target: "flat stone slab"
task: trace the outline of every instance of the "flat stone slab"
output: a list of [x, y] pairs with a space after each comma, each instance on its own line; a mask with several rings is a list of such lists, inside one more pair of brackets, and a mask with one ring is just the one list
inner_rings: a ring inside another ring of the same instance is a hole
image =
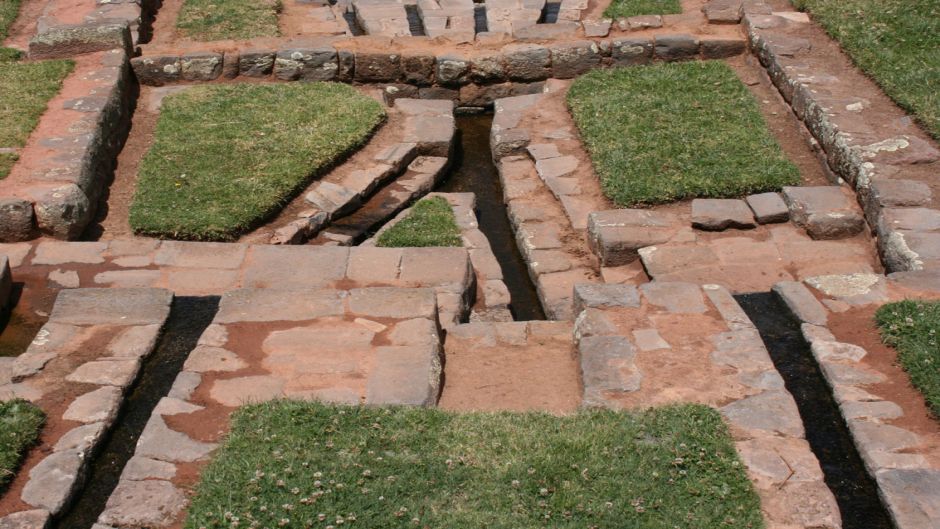
[[47, 529], [51, 520], [50, 514], [47, 510], [41, 509], [16, 512], [0, 518], [0, 529]]
[[804, 228], [813, 239], [841, 239], [857, 235], [864, 229], [865, 221], [861, 210], [856, 202], [854, 194], [838, 186], [810, 186], [808, 187], [783, 187], [783, 194], [791, 214], [791, 218], [795, 224]]
[[72, 498], [80, 483], [84, 460], [81, 453], [77, 449], [50, 454], [29, 471], [29, 479], [21, 493], [21, 499], [26, 503], [34, 507], [45, 509], [51, 513], [56, 514], [61, 512]]
[[121, 403], [122, 390], [112, 385], [107, 385], [75, 398], [64, 413], [63, 419], [85, 423], [105, 422], [110, 423], [115, 419]]
[[582, 406], [604, 406], [612, 395], [635, 391], [640, 387], [643, 377], [635, 365], [636, 349], [628, 339], [622, 336], [592, 336], [582, 338], [579, 344], [583, 385]]
[[630, 263], [639, 257], [638, 249], [667, 242], [681, 225], [677, 216], [656, 211], [633, 209], [618, 209], [591, 213], [588, 217], [589, 244], [604, 266], [617, 266]]
[[816, 325], [825, 326], [828, 320], [828, 313], [825, 308], [801, 282], [786, 281], [778, 283], [773, 287], [773, 291], [778, 294], [788, 307], [801, 322]]
[[676, 282], [655, 282], [641, 284], [640, 289], [647, 301], [653, 305], [663, 308], [672, 313], [705, 313], [706, 307], [701, 289], [696, 284]]
[[225, 293], [221, 299], [219, 309], [214, 321], [220, 323], [282, 321], [297, 321], [326, 316], [339, 315], [343, 313], [343, 302], [340, 292], [327, 290], [315, 290], [297, 291], [273, 289], [240, 289]]
[[116, 386], [122, 388], [128, 387], [136, 378], [140, 365], [140, 359], [107, 359], [105, 360], [87, 362], [79, 367], [65, 378], [69, 381], [73, 382]]
[[919, 528], [927, 529], [936, 526], [937, 521], [940, 517], [940, 471], [931, 469], [895, 469], [879, 472], [876, 477], [879, 487], [883, 490], [887, 505], [897, 523], [900, 528]]
[[722, 413], [732, 425], [738, 426], [750, 430], [765, 430], [793, 437], [803, 437], [804, 433], [803, 425], [795, 402], [790, 394], [784, 391], [766, 391], [759, 394], [739, 400], [720, 409]]
[[574, 305], [576, 315], [587, 308], [633, 307], [637, 309], [640, 305], [639, 292], [635, 286], [631, 285], [607, 284], [576, 284], [574, 288]]
[[99, 518], [99, 522], [117, 527], [168, 527], [185, 507], [187, 503], [186, 495], [170, 482], [161, 480], [132, 481], [128, 480], [121, 480], [109, 498], [104, 511]]
[[695, 229], [714, 231], [722, 231], [730, 228], [737, 229], [751, 229], [757, 226], [751, 210], [743, 200], [729, 199], [693, 199], [692, 204], [692, 224]]
[[788, 206], [778, 193], [770, 192], [747, 196], [745, 200], [747, 204], [752, 210], [755, 220], [760, 224], [766, 224], [786, 222], [790, 219], [790, 214]]
[[173, 295], [169, 290], [146, 288], [84, 288], [60, 291], [50, 317], [50, 322], [78, 325], [135, 325], [162, 324], [168, 316]]

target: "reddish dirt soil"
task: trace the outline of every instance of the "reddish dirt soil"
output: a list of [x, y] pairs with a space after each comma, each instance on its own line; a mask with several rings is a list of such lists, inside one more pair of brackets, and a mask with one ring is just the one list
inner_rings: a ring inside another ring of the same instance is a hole
[[897, 361], [897, 353], [894, 349], [884, 345], [874, 319], [874, 315], [878, 307], [870, 305], [840, 313], [829, 313], [829, 328], [838, 340], [860, 346], [869, 351], [860, 364], [881, 373], [887, 377], [886, 382], [863, 387], [869, 392], [900, 406], [904, 413], [902, 417], [886, 422], [911, 431], [919, 435], [924, 443], [916, 452], [923, 453], [935, 465], [940, 465], [940, 421], [931, 414], [922, 394], [911, 383], [909, 377]]
[[23, 0], [20, 6], [19, 14], [17, 18], [9, 28], [7, 38], [3, 43], [4, 46], [25, 50], [28, 46], [28, 42], [36, 32], [37, 21], [42, 14], [49, 0]]

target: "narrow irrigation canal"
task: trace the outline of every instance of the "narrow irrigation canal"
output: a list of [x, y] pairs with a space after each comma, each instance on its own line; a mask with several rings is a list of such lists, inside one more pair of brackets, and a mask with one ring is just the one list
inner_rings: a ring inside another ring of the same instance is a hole
[[757, 293], [735, 296], [738, 302], [758, 329], [777, 369], [784, 379], [787, 390], [794, 396], [805, 427], [807, 440], [820, 462], [826, 482], [834, 494], [842, 515], [844, 529], [890, 529], [894, 527], [878, 495], [876, 485], [866, 470], [830, 390], [801, 332], [799, 322], [775, 293]]
[[457, 115], [457, 122], [459, 141], [450, 173], [437, 191], [444, 192], [473, 192], [476, 197], [476, 212], [480, 229], [488, 239], [494, 254], [501, 266], [505, 283], [511, 295], [511, 310], [516, 321], [541, 320], [546, 319], [536, 291], [529, 275], [527, 264], [517, 247], [514, 232], [508, 218], [498, 171], [493, 162], [489, 143], [492, 115], [488, 113]]
[[198, 339], [211, 322], [217, 310], [219, 297], [176, 297], [173, 303], [170, 315], [156, 349], [144, 363], [137, 382], [126, 399], [117, 423], [103, 449], [93, 462], [86, 484], [68, 512], [56, 524], [57, 529], [90, 529], [95, 523], [117, 483], [124, 467], [135, 451], [137, 441], [158, 401], [167, 394], [190, 352], [196, 345]]

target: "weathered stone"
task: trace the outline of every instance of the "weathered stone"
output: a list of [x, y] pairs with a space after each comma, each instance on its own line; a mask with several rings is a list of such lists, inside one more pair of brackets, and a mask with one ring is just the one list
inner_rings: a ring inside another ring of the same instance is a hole
[[589, 244], [604, 266], [617, 266], [633, 262], [638, 256], [638, 249], [663, 243], [670, 239], [678, 227], [678, 219], [673, 215], [646, 210], [632, 209], [619, 209], [591, 213], [588, 218]]
[[531, 44], [512, 44], [504, 47], [502, 53], [507, 74], [510, 80], [517, 81], [537, 81], [550, 78], [551, 55], [549, 49], [539, 45]]
[[70, 382], [76, 382], [84, 384], [93, 384], [113, 386], [125, 388], [131, 384], [137, 376], [137, 371], [140, 367], [140, 360], [136, 358], [120, 359], [116, 358], [105, 360], [85, 362], [64, 379]]
[[99, 518], [99, 522], [117, 527], [169, 527], [185, 507], [187, 502], [185, 494], [170, 482], [161, 480], [134, 481], [121, 479], [109, 498], [104, 510]]
[[430, 344], [406, 346], [384, 346], [375, 348], [376, 364], [369, 377], [366, 402], [370, 404], [385, 405], [397, 405], [402, 404], [420, 406], [432, 406], [436, 404], [439, 392], [442, 368], [440, 359], [441, 349], [440, 343], [436, 342]]
[[172, 292], [162, 289], [138, 288], [115, 288], [111, 289], [86, 288], [60, 291], [50, 317], [50, 322], [78, 325], [132, 325], [163, 324], [168, 315], [173, 296]]
[[839, 362], [821, 361], [820, 366], [826, 378], [832, 386], [845, 385], [863, 385], [881, 383], [887, 378], [881, 373], [862, 366], [861, 364], [849, 365]]
[[336, 50], [331, 47], [321, 47], [317, 48], [297, 48], [281, 50], [277, 53], [273, 68], [275, 78], [282, 80], [331, 81], [336, 79], [339, 67]]
[[0, 242], [14, 242], [27, 240], [32, 237], [34, 228], [33, 221], [33, 205], [28, 201], [17, 198], [0, 198]]
[[924, 270], [940, 266], [940, 232], [919, 232], [903, 230], [891, 230], [886, 233], [879, 233], [878, 242], [886, 268], [892, 272]]
[[40, 32], [29, 41], [29, 58], [34, 59], [41, 59], [67, 57], [88, 53], [118, 48], [129, 51], [132, 47], [130, 30], [127, 24], [104, 23], [100, 24], [63, 25], [52, 27]]
[[639, 308], [640, 304], [638, 289], [632, 285], [608, 284], [591, 284], [583, 283], [574, 285], [574, 314], [580, 314], [585, 308], [602, 308], [625, 307]]
[[12, 289], [12, 274], [8, 259], [6, 255], [0, 254], [0, 311], [7, 309], [10, 303], [10, 296]]
[[54, 452], [59, 452], [69, 450], [75, 450], [83, 454], [87, 458], [96, 447], [103, 436], [107, 428], [107, 422], [96, 422], [77, 427], [64, 434], [57, 442], [54, 447]]
[[596, 43], [589, 41], [576, 41], [568, 43], [552, 45], [551, 50], [552, 77], [562, 79], [567, 79], [576, 77], [593, 69], [599, 67], [601, 60], [600, 50]]
[[169, 480], [176, 476], [176, 467], [174, 464], [140, 456], [134, 456], [126, 464], [120, 478], [122, 480], [138, 481], [150, 479], [156, 479]]
[[785, 391], [765, 391], [765, 392], [738, 400], [719, 409], [732, 425], [747, 430], [763, 430], [777, 433], [785, 436], [798, 437], [803, 437], [804, 431], [797, 407], [791, 395]]
[[275, 60], [275, 52], [270, 50], [247, 50], [241, 52], [238, 59], [239, 69], [239, 74], [248, 77], [264, 77], [271, 74]]
[[650, 304], [663, 308], [672, 313], [704, 313], [706, 308], [700, 287], [691, 283], [654, 281], [640, 286], [640, 290]]
[[502, 55], [491, 53], [472, 57], [470, 76], [471, 80], [477, 83], [486, 83], [497, 82], [506, 80], [506, 71], [502, 59]]
[[747, 329], [752, 329], [754, 326], [750, 319], [727, 289], [718, 285], [710, 284], [703, 284], [702, 288], [708, 298], [718, 311], [729, 327], [734, 330]]
[[656, 36], [654, 46], [654, 53], [657, 58], [667, 61], [673, 61], [694, 59], [698, 55], [699, 47], [699, 43], [697, 39], [690, 35], [681, 34], [675, 35]]
[[817, 290], [846, 303], [862, 305], [887, 299], [887, 289], [884, 277], [880, 274], [862, 273], [816, 276], [806, 278], [805, 282]]
[[62, 415], [65, 420], [89, 423], [102, 422], [106, 424], [111, 424], [116, 417], [121, 404], [122, 392], [120, 388], [108, 385], [97, 389], [76, 398]]
[[107, 350], [112, 357], [123, 358], [143, 358], [150, 354], [154, 349], [158, 340], [162, 326], [158, 324], [133, 326], [123, 331], [108, 343]]
[[419, 86], [428, 86], [434, 83], [435, 76], [436, 57], [432, 54], [426, 54], [404, 53], [401, 57], [402, 80], [406, 83]]
[[840, 360], [859, 361], [867, 355], [867, 351], [862, 347], [852, 344], [834, 341], [816, 340], [811, 343], [811, 348], [814, 355], [818, 360]]
[[271, 321], [299, 321], [343, 314], [343, 302], [339, 291], [319, 290], [309, 290], [302, 292], [265, 288], [261, 289], [240, 289], [227, 292], [222, 297], [214, 322], [221, 324], [252, 321], [256, 322]]
[[711, 337], [715, 348], [711, 354], [712, 361], [717, 364], [730, 366], [742, 371], [773, 371], [773, 363], [765, 346], [759, 334], [754, 328], [720, 333]]
[[747, 49], [747, 45], [746, 41], [741, 39], [705, 37], [701, 39], [700, 44], [701, 54], [704, 59], [720, 59], [732, 57], [745, 53]]
[[863, 457], [867, 452], [882, 451], [902, 452], [920, 444], [920, 438], [915, 434], [903, 428], [862, 419], [854, 419], [846, 421]]
[[877, 401], [871, 402], [865, 401], [863, 402], [844, 402], [840, 404], [843, 416], [846, 420], [859, 419], [864, 419], [887, 420], [893, 419], [903, 416], [902, 408], [893, 402], [887, 401]]
[[635, 348], [624, 336], [583, 336], [579, 342], [578, 347], [580, 354], [583, 385], [583, 393], [582, 406], [607, 406], [610, 398], [620, 394], [638, 390], [641, 384], [642, 376], [635, 364]]
[[743, 200], [727, 199], [693, 199], [692, 204], [692, 224], [696, 229], [715, 231], [720, 231], [731, 228], [738, 229], [752, 229], [756, 226], [752, 212]]
[[31, 264], [38, 265], [53, 265], [78, 263], [97, 264], [104, 262], [104, 254], [107, 248], [107, 243], [97, 242], [77, 242], [45, 241], [36, 246], [35, 253]]
[[176, 241], [163, 241], [160, 246], [154, 258], [154, 263], [161, 266], [195, 268], [237, 269], [241, 266], [248, 246], [241, 244]]
[[191, 53], [183, 55], [180, 59], [181, 76], [183, 80], [192, 81], [208, 81], [216, 79], [221, 75], [223, 66], [223, 56], [218, 53]]
[[615, 39], [610, 42], [611, 56], [612, 66], [626, 66], [644, 64], [649, 64], [652, 60], [654, 48], [652, 39], [636, 38], [625, 38], [621, 39]]
[[773, 291], [779, 295], [784, 302], [797, 318], [802, 322], [821, 326], [825, 326], [828, 320], [828, 313], [825, 308], [801, 282], [787, 281], [774, 284]]
[[50, 526], [51, 518], [49, 511], [42, 509], [36, 509], [11, 513], [6, 516], [0, 517], [0, 529], [46, 529]]
[[932, 195], [930, 187], [923, 182], [913, 180], [895, 179], [876, 179], [871, 182], [868, 193], [868, 198], [866, 206], [866, 213], [870, 220], [876, 218], [882, 208], [903, 207], [921, 207], [929, 205]]
[[367, 317], [406, 319], [422, 317], [432, 319], [436, 318], [436, 303], [433, 290], [421, 288], [404, 288], [374, 287], [351, 290], [349, 294], [349, 309], [352, 313]]
[[168, 83], [173, 83], [179, 81], [182, 77], [180, 57], [175, 55], [169, 55], [167, 56], [158, 56], [136, 57], [131, 58], [130, 63], [137, 78], [140, 84], [152, 86], [162, 86]]
[[642, 351], [652, 351], [657, 350], [670, 349], [669, 343], [665, 341], [655, 328], [648, 329], [638, 329], [631, 331], [637, 346]]
[[917, 271], [909, 271], [890, 273], [887, 278], [892, 282], [905, 287], [917, 290], [923, 290], [935, 292], [940, 292], [940, 270], [921, 270]]
[[612, 19], [602, 19], [598, 20], [586, 20], [582, 21], [585, 37], [592, 38], [601, 37], [606, 37], [610, 31], [612, 23]]
[[214, 444], [195, 441], [185, 434], [170, 429], [160, 414], [152, 414], [138, 441], [137, 448], [135, 455], [170, 462], [190, 462], [202, 460], [215, 448]]
[[221, 76], [226, 79], [235, 79], [239, 74], [240, 53], [233, 51], [228, 51], [223, 54], [223, 59]]
[[234, 353], [223, 348], [199, 345], [190, 353], [184, 365], [184, 369], [195, 373], [214, 372], [225, 372], [238, 371], [248, 365]]
[[190, 398], [195, 389], [201, 384], [202, 376], [198, 373], [187, 371], [182, 371], [177, 376], [167, 396], [173, 398], [186, 400]]
[[62, 353], [72, 350], [74, 338], [80, 334], [81, 328], [75, 326], [59, 324], [54, 322], [46, 322], [28, 347], [26, 352], [16, 357], [11, 368], [11, 381], [18, 382], [36, 374], [50, 361]]
[[210, 391], [210, 397], [215, 401], [224, 406], [237, 407], [252, 402], [264, 402], [285, 396], [284, 388], [285, 384], [284, 380], [279, 377], [264, 375], [248, 376], [219, 380], [214, 382]]
[[354, 75], [356, 80], [362, 82], [393, 82], [398, 80], [401, 76], [401, 57], [396, 54], [357, 52], [355, 55], [355, 68]]
[[709, 23], [716, 24], [736, 24], [740, 22], [743, 15], [743, 4], [742, 0], [709, 0], [702, 9]]
[[436, 78], [439, 83], [451, 86], [465, 84], [468, 80], [471, 64], [469, 59], [463, 55], [453, 54], [444, 54], [436, 58]]
[[598, 336], [619, 334], [618, 328], [604, 310], [588, 308], [586, 308], [577, 315], [575, 322], [575, 334], [576, 340], [590, 336]]
[[853, 236], [864, 230], [864, 218], [852, 195], [838, 186], [812, 186], [810, 187], [784, 187], [783, 192], [794, 223], [804, 228], [813, 239], [839, 239]]
[[933, 469], [923, 468], [919, 469], [898, 469], [881, 471], [876, 474], [876, 479], [885, 502], [898, 528], [920, 528], [927, 529], [936, 526], [937, 521], [940, 517], [940, 471]]
[[34, 507], [45, 509], [54, 515], [60, 513], [67, 506], [83, 480], [84, 460], [82, 453], [76, 450], [70, 450], [54, 453], [46, 457], [30, 470], [29, 478], [20, 495], [21, 499], [26, 503]]
[[44, 234], [60, 239], [75, 239], [82, 233], [92, 217], [94, 206], [80, 187], [74, 184], [52, 187], [36, 187], [25, 190], [33, 202], [33, 209], [38, 228]]
[[779, 194], [772, 192], [757, 194], [746, 197], [747, 204], [753, 212], [755, 220], [760, 224], [765, 224], [787, 222], [790, 215], [788, 207]]

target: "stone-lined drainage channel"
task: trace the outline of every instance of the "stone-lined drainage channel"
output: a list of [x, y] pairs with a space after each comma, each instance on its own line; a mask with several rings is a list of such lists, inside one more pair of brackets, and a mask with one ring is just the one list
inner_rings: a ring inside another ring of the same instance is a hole
[[458, 114], [456, 119], [459, 141], [448, 175], [436, 191], [443, 192], [473, 192], [476, 197], [476, 213], [480, 229], [488, 239], [494, 254], [501, 267], [504, 281], [510, 293], [513, 318], [518, 321], [544, 320], [545, 316], [536, 291], [528, 272], [527, 264], [516, 244], [515, 234], [508, 218], [498, 171], [493, 161], [489, 142], [492, 119], [492, 113]]
[[756, 293], [736, 296], [737, 301], [757, 328], [777, 369], [785, 381], [786, 388], [795, 398], [806, 432], [806, 438], [821, 465], [826, 483], [834, 494], [842, 515], [844, 529], [894, 529], [893, 524], [879, 497], [874, 481], [868, 473], [858, 453], [842, 415], [801, 331], [799, 322], [775, 293]]
[[207, 297], [176, 297], [157, 347], [144, 363], [137, 381], [125, 401], [119, 418], [102, 450], [94, 459], [84, 487], [70, 509], [54, 526], [58, 529], [89, 529], [93, 526], [118, 482], [124, 467], [135, 451], [137, 441], [159, 400], [168, 394], [190, 351], [195, 348], [198, 339], [211, 322], [218, 308], [219, 296]]

